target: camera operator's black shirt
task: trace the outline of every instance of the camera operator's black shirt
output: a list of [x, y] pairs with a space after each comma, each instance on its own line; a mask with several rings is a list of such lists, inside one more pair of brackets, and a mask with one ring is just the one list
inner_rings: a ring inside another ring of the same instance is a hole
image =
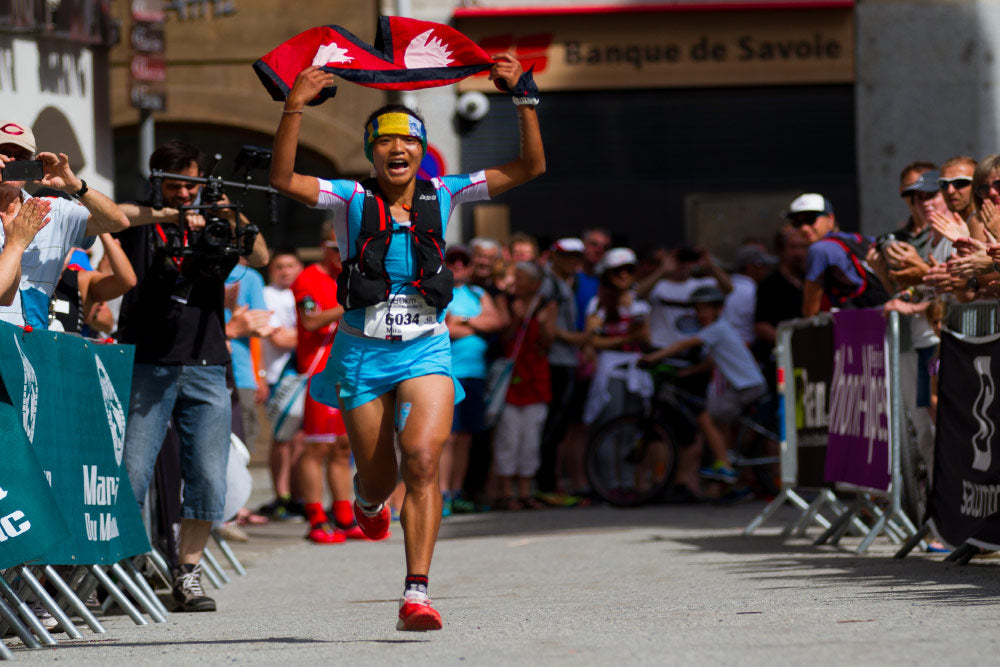
[[[179, 267], [166, 252], [156, 225], [144, 225], [123, 230], [116, 235], [133, 266], [138, 280], [137, 286], [124, 295], [119, 318], [118, 337], [121, 342], [136, 345], [135, 362], [163, 365], [216, 365], [229, 363], [231, 358], [226, 343], [224, 311], [224, 279], [239, 260], [235, 257], [223, 259], [219, 268], [222, 277], [181, 278]], [[163, 224], [160, 228], [167, 234], [178, 234], [177, 225]], [[192, 273], [188, 265], [184, 274]], [[188, 257], [185, 262], [195, 262]]]

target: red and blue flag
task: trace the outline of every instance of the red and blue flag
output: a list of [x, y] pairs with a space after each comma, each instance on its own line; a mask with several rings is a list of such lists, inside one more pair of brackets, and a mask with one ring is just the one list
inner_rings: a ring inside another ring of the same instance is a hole
[[[336, 24], [312, 28], [284, 42], [255, 63], [254, 70], [274, 100], [283, 101], [289, 92], [298, 73], [308, 66], [315, 66], [353, 83], [386, 90], [412, 90], [447, 85], [490, 68], [494, 61], [483, 49], [463, 34], [447, 25], [401, 17], [381, 17], [374, 45], [370, 45]], [[336, 94], [336, 86], [326, 89], [309, 104], [315, 105]]]

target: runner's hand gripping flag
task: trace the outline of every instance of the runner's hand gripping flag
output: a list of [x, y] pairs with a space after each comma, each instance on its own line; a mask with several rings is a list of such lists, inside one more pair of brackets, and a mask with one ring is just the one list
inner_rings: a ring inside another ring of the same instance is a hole
[[[284, 101], [298, 75], [305, 67], [315, 66], [351, 82], [369, 87], [391, 90], [410, 90], [447, 85], [489, 69], [495, 61], [468, 37], [446, 25], [400, 17], [380, 17], [378, 33], [374, 45], [369, 45], [348, 31], [336, 25], [312, 28], [284, 42], [255, 63], [254, 70], [275, 101]], [[336, 86], [330, 86], [309, 104], [315, 105], [336, 94]]]

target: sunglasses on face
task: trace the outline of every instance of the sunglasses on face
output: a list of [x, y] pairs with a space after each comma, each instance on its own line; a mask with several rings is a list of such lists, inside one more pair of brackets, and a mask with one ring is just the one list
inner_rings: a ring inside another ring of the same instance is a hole
[[815, 212], [811, 213], [801, 213], [794, 215], [791, 219], [791, 224], [795, 229], [814, 224], [820, 215], [819, 213]]
[[909, 194], [911, 201], [918, 202], [922, 202], [927, 200], [932, 199], [937, 196], [939, 191], [931, 192], [914, 191]]
[[942, 191], [947, 190], [950, 185], [957, 190], [963, 189], [971, 185], [973, 179], [966, 177], [955, 177], [953, 178], [940, 178], [938, 181], [939, 187]]
[[1000, 193], [1000, 180], [996, 180], [991, 182], [978, 185], [975, 189], [975, 194], [982, 199], [986, 199], [989, 195], [991, 189]]
[[469, 265], [469, 259], [463, 256], [454, 256], [446, 259], [447, 264], [460, 264], [464, 266]]
[[0, 155], [21, 161], [28, 160], [32, 160], [33, 154], [27, 151], [6, 149], [0, 149]]

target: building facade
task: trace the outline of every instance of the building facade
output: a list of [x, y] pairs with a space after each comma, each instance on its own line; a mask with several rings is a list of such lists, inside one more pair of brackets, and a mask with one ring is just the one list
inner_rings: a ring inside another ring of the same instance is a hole
[[76, 173], [100, 191], [113, 192], [113, 173], [108, 103], [109, 86], [107, 74], [108, 49], [115, 36], [108, 2], [100, 0], [64, 0], [60, 2], [30, 1], [0, 3], [0, 105], [2, 118], [31, 126], [40, 151], [66, 152]]

